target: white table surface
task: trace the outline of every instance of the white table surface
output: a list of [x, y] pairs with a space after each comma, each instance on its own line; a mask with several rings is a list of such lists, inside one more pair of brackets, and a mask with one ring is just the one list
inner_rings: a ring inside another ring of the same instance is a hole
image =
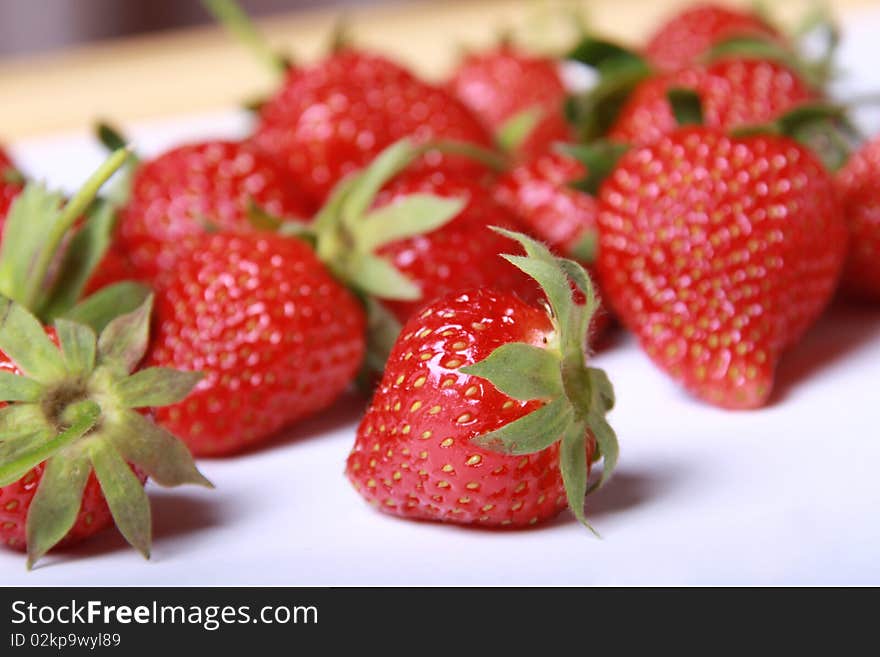
[[[587, 514], [604, 538], [594, 539], [566, 513], [552, 523], [525, 531], [490, 531], [400, 520], [378, 513], [364, 503], [343, 477], [344, 464], [365, 401], [352, 393], [320, 417], [302, 423], [265, 448], [236, 458], [203, 461], [202, 469], [217, 486], [215, 492], [184, 488], [168, 491], [149, 485], [156, 520], [153, 559], [146, 563], [112, 530], [74, 549], [48, 556], [29, 574], [19, 553], [0, 551], [0, 585], [442, 585], [697, 584], [880, 584], [880, 309], [836, 305], [782, 362], [772, 405], [756, 412], [728, 412], [705, 406], [687, 397], [665, 378], [625, 335], [594, 360], [612, 376], [619, 401], [610, 418], [619, 435], [622, 451], [618, 472], [609, 485], [588, 500]], [[48, 136], [12, 145], [25, 170], [71, 189], [100, 161], [103, 151], [85, 133]], [[880, 90], [880, 66], [876, 68], [880, 12], [848, 21], [841, 58], [847, 72], [837, 87], [840, 96]], [[183, 139], [240, 134], [247, 128], [244, 116], [233, 112], [133, 126], [129, 129], [141, 152], [152, 153]], [[861, 125], [875, 131], [880, 125], [875, 110], [859, 111]]]

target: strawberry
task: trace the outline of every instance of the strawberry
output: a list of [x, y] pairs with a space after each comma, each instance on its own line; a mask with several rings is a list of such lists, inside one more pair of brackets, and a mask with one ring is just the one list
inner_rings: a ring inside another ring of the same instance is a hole
[[460, 63], [446, 84], [447, 89], [469, 107], [498, 138], [500, 142], [512, 148], [519, 157], [531, 158], [546, 151], [556, 141], [572, 141], [573, 136], [562, 111], [567, 93], [559, 73], [559, 62], [551, 58], [529, 55], [508, 44], [482, 53], [471, 53]]
[[[535, 278], [546, 292], [553, 312], [527, 304], [507, 291], [484, 288], [461, 291], [435, 301], [406, 323], [388, 362], [382, 382], [358, 428], [355, 445], [347, 461], [346, 475], [361, 495], [382, 511], [403, 517], [492, 526], [526, 527], [552, 517], [567, 506], [584, 523], [584, 497], [591, 464], [599, 454], [605, 458], [604, 478], [610, 475], [617, 458], [617, 441], [604, 416], [613, 405], [613, 389], [604, 372], [586, 365], [583, 337], [596, 305], [588, 275], [575, 262], [555, 259], [546, 248], [521, 234], [503, 232], [523, 245], [528, 256], [505, 256], [510, 262]], [[583, 303], [575, 303], [569, 285], [573, 283], [581, 291]]]
[[[0, 501], [0, 543], [27, 551], [29, 566], [56, 545], [77, 542], [115, 522], [125, 538], [146, 557], [149, 553], [151, 538], [150, 506], [142, 486], [148, 476], [163, 486], [190, 483], [211, 486], [197, 470], [188, 451], [178, 439], [155, 426], [144, 414], [148, 409], [184, 399], [201, 375], [138, 366], [147, 347], [152, 299], [148, 297], [130, 313], [124, 313], [137, 289], [118, 284], [72, 308], [99, 254], [110, 214], [97, 210], [69, 237], [83, 209], [92, 204], [99, 187], [128, 158], [125, 150], [115, 153], [71, 200], [62, 206], [62, 197], [35, 183], [28, 184], [9, 208], [0, 251]], [[53, 326], [43, 323], [46, 317], [54, 318]]]
[[636, 144], [649, 143], [678, 126], [666, 94], [673, 88], [693, 89], [701, 99], [705, 125], [725, 130], [768, 122], [804, 103], [815, 100], [817, 96], [798, 74], [781, 63], [770, 60], [738, 58], [722, 59], [708, 66], [692, 65], [672, 73], [650, 77], [635, 87], [620, 111], [608, 134], [609, 139]]
[[653, 33], [644, 49], [644, 55], [653, 67], [662, 71], [672, 71], [692, 64], [714, 47], [734, 38], [756, 38], [784, 45], [785, 40], [781, 34], [754, 12], [731, 9], [715, 4], [701, 4], [686, 9], [671, 18]]
[[[587, 178], [587, 168], [579, 161], [565, 153], [545, 153], [515, 167], [498, 181], [495, 190], [495, 198], [514, 213], [530, 234], [548, 244], [555, 253], [572, 258], [588, 268], [596, 259], [598, 203], [591, 194], [576, 188], [575, 184]], [[608, 313], [601, 308], [595, 314], [591, 333], [598, 339], [609, 325]]]
[[392, 206], [416, 194], [425, 194], [437, 198], [464, 200], [463, 208], [447, 223], [433, 231], [393, 241], [379, 248], [376, 253], [386, 259], [420, 289], [419, 298], [414, 300], [389, 300], [384, 303], [402, 324], [427, 302], [464, 288], [492, 286], [515, 293], [528, 300], [535, 300], [538, 291], [532, 280], [497, 255], [514, 246], [508, 239], [490, 228], [490, 224], [512, 230], [520, 229], [519, 222], [502, 206], [495, 201], [489, 189], [462, 176], [441, 171], [417, 171], [400, 175], [376, 196], [374, 209]]
[[155, 328], [147, 365], [204, 371], [205, 377], [185, 402], [156, 410], [157, 423], [181, 437], [195, 454], [200, 456], [229, 454], [257, 444], [293, 422], [326, 408], [346, 388], [357, 372], [364, 353], [364, 312], [358, 300], [334, 280], [306, 243], [265, 233], [191, 235], [177, 253], [174, 268], [157, 277]]
[[876, 301], [880, 299], [880, 139], [876, 138], [860, 148], [836, 175], [836, 183], [842, 199], [846, 219], [851, 237], [851, 245], [843, 280], [844, 288], [854, 296]]
[[633, 331], [654, 361], [698, 397], [726, 408], [753, 408], [766, 403], [771, 391], [775, 368], [782, 352], [796, 342], [822, 311], [836, 288], [846, 250], [846, 229], [830, 175], [810, 151], [787, 137], [759, 135], [735, 139], [714, 128], [682, 127], [651, 144], [626, 152], [600, 189], [600, 241], [598, 269], [606, 297], [621, 320]]
[[132, 180], [129, 198], [122, 209], [117, 233], [120, 246], [144, 278], [149, 279], [171, 263], [167, 247], [187, 236], [203, 232], [208, 228], [241, 231], [250, 229], [249, 208], [253, 205], [278, 216], [309, 217], [314, 209], [275, 160], [248, 142], [220, 141], [208, 141], [179, 146], [137, 166]]
[[10, 206], [15, 198], [19, 195], [24, 185], [24, 181], [22, 176], [15, 167], [9, 155], [0, 147], [0, 229], [1, 231]]
[[[444, 90], [425, 83], [400, 66], [382, 57], [354, 50], [343, 50], [307, 68], [293, 68], [288, 72], [281, 88], [261, 109], [254, 139], [258, 145], [284, 162], [292, 176], [317, 203], [323, 202], [335, 184], [347, 175], [364, 166], [386, 147], [399, 139], [410, 136], [419, 142], [440, 139], [464, 142], [487, 148], [492, 147], [492, 138], [476, 117], [456, 98]], [[486, 173], [485, 167], [471, 159], [431, 151], [422, 162], [423, 167], [455, 167], [467, 175], [478, 177]]]

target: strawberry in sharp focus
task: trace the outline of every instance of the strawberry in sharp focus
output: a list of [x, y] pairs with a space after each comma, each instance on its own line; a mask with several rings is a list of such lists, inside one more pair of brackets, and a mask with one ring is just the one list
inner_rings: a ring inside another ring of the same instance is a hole
[[696, 92], [702, 103], [704, 125], [725, 130], [768, 122], [800, 105], [817, 99], [817, 94], [792, 70], [780, 63], [770, 60], [734, 57], [722, 59], [707, 66], [693, 65], [669, 74], [650, 77], [636, 86], [621, 109], [607, 135], [609, 139], [635, 144], [646, 144], [675, 129], [678, 125], [666, 95], [672, 88], [686, 88]]
[[776, 364], [784, 350], [796, 342], [823, 310], [837, 286], [846, 250], [846, 228], [830, 175], [810, 151], [787, 137], [764, 135], [736, 138], [707, 127], [685, 127], [625, 154], [600, 189], [600, 240], [598, 269], [606, 297], [621, 320], [638, 335], [642, 345], [655, 362], [699, 398], [727, 408], [753, 408], [765, 404], [771, 392]]
[[310, 216], [314, 208], [299, 190], [298, 186], [275, 160], [249, 142], [221, 141], [207, 141], [178, 146], [154, 158], [138, 163], [132, 180], [129, 198], [122, 209], [117, 233], [119, 246], [127, 254], [140, 274], [148, 280], [171, 263], [168, 248], [187, 236], [202, 233], [209, 229], [244, 231], [251, 230], [249, 210], [254, 206], [278, 216], [294, 218]]
[[861, 147], [836, 175], [836, 184], [841, 196], [850, 236], [850, 249], [842, 283], [845, 290], [853, 296], [880, 302], [880, 138], [876, 138]]
[[[113, 215], [105, 204], [94, 202], [99, 188], [126, 160], [129, 153], [122, 149], [113, 154], [69, 201], [38, 183], [29, 183], [13, 202], [6, 218], [0, 250], [0, 543], [27, 550], [29, 566], [54, 546], [84, 539], [114, 522], [128, 541], [147, 557], [151, 540], [150, 506], [143, 489], [146, 476], [167, 487], [187, 483], [210, 485], [197, 470], [187, 449], [173, 436], [155, 426], [142, 411], [183, 399], [201, 375], [138, 367], [147, 346], [152, 300], [137, 286], [121, 283], [76, 304], [106, 242]], [[90, 205], [96, 209], [79, 222], [82, 211]]]
[[756, 13], [729, 8], [715, 4], [700, 4], [686, 9], [671, 18], [654, 32], [644, 48], [644, 55], [654, 68], [663, 71], [672, 71], [693, 64], [715, 46], [734, 38], [757, 38], [784, 45], [785, 39], [779, 32]]
[[566, 90], [559, 72], [560, 63], [554, 59], [523, 53], [507, 43], [494, 50], [466, 55], [446, 84], [447, 88], [476, 114], [504, 145], [511, 147], [518, 157], [529, 158], [545, 152], [557, 141], [572, 141], [573, 134], [565, 119], [563, 108], [566, 96]]
[[206, 375], [186, 401], [157, 410], [157, 422], [182, 438], [197, 456], [226, 455], [256, 445], [295, 421], [324, 409], [342, 393], [355, 376], [363, 358], [365, 319], [361, 303], [334, 279], [305, 242], [268, 233], [229, 234], [219, 233], [188, 237], [177, 254], [174, 268], [157, 277], [155, 330], [147, 361], [149, 365], [201, 371]]
[[[583, 338], [596, 303], [587, 273], [573, 262], [554, 258], [546, 248], [524, 236], [505, 233], [522, 244], [528, 256], [506, 256], [509, 261], [537, 279], [547, 294], [553, 312], [526, 304], [518, 296], [490, 288], [462, 291], [434, 301], [405, 325], [391, 355], [381, 384], [360, 426], [345, 472], [360, 494], [382, 511], [404, 517], [489, 526], [523, 527], [547, 520], [569, 505], [577, 518], [585, 523], [583, 507], [591, 463], [600, 455], [604, 458], [603, 480], [611, 474], [617, 459], [617, 439], [604, 417], [613, 405], [613, 390], [604, 372], [587, 366]], [[575, 303], [570, 286], [573, 282], [581, 292], [582, 303]]]

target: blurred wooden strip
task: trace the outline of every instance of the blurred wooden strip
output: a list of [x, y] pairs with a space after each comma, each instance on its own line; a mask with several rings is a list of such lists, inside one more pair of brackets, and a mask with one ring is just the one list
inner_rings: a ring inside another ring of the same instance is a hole
[[[89, 126], [96, 117], [108, 117], [120, 122], [233, 107], [272, 88], [273, 78], [218, 28], [208, 27], [102, 43], [27, 59], [8, 59], [0, 62], [0, 140], [14, 140], [26, 136]], [[520, 30], [529, 24], [532, 35], [547, 14], [540, 7], [579, 4], [585, 9], [592, 26], [605, 34], [629, 40], [639, 39], [662, 17], [689, 0], [520, 0], [417, 2], [351, 9], [348, 15], [358, 43], [395, 55], [426, 76], [437, 78], [452, 65], [464, 45], [473, 47], [491, 43], [505, 26]], [[323, 10], [275, 18], [261, 23], [272, 43], [302, 59], [314, 58], [322, 52], [339, 12]], [[773, 2], [773, 11], [788, 20], [805, 10], [809, 3], [796, 0]], [[837, 13], [878, 6], [877, 0], [838, 0], [834, 2]]]

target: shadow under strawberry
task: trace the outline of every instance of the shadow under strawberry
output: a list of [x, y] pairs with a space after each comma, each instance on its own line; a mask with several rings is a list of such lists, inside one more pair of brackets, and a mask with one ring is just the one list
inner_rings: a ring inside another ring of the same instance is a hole
[[835, 303], [806, 335], [799, 344], [792, 349], [781, 362], [776, 374], [774, 392], [770, 399], [770, 405], [784, 401], [800, 383], [816, 376], [820, 371], [828, 369], [855, 352], [880, 335], [880, 309], [841, 299]]

